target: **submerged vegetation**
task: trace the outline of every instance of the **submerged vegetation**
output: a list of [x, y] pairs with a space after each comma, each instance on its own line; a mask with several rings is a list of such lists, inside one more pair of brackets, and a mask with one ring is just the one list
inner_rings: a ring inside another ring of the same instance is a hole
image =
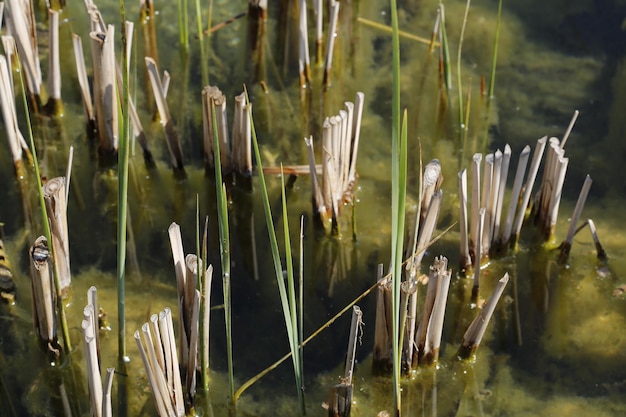
[[[521, 50], [525, 34], [503, 0], [487, 5], [470, 0], [417, 2], [359, 1], [203, 2], [167, 4], [86, 1], [84, 5], [10, 0], [1, 4], [4, 55], [0, 55], [0, 100], [8, 147], [0, 147], [1, 217], [7, 233], [0, 236], [0, 415], [81, 415], [408, 415], [565, 414], [624, 415], [624, 335], [614, 330], [626, 324], [621, 235], [611, 233], [622, 219], [591, 190], [591, 176], [607, 177], [596, 163], [580, 176], [587, 159], [577, 144], [576, 111], [567, 129], [567, 118], [581, 102], [554, 110], [559, 91], [540, 90], [552, 115], [535, 114], [516, 121], [534, 98], [521, 94], [535, 79], [514, 83], [521, 62], [540, 47], [533, 43]], [[584, 62], [583, 79], [601, 66], [590, 58], [567, 57], [570, 63]], [[529, 59], [524, 68], [550, 71]], [[44, 86], [40, 62], [48, 64]], [[620, 130], [618, 121], [611, 122], [610, 134]], [[195, 10], [196, 29], [187, 14]]]

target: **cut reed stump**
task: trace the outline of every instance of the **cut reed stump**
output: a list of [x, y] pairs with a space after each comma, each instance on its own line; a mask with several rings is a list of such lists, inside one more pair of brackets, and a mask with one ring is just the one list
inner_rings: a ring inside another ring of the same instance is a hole
[[53, 116], [63, 116], [63, 104], [61, 98], [61, 74], [60, 63], [59, 40], [59, 11], [48, 9], [49, 35], [48, 80], [48, 92], [49, 96], [46, 105], [46, 109], [47, 113]]
[[[560, 264], [568, 263], [567, 262], [575, 234], [577, 229], [577, 225], [581, 215], [590, 189], [593, 181], [589, 175], [587, 175], [582, 186], [574, 211], [570, 221], [570, 224], [566, 238], [561, 244], [558, 260]], [[592, 233], [595, 228], [593, 226]]]
[[8, 258], [4, 248], [4, 244], [0, 235], [0, 298], [5, 302], [11, 305], [15, 303], [16, 297], [16, 287]]
[[353, 385], [353, 377], [356, 347], [359, 336], [359, 331], [362, 324], [362, 312], [358, 306], [353, 306], [353, 310], [345, 368], [344, 377], [340, 378], [340, 383], [331, 388], [329, 396], [328, 413], [328, 417], [347, 417], [350, 415], [352, 400], [354, 386]]
[[55, 257], [54, 264], [58, 273], [61, 288], [61, 292], [60, 296], [65, 297], [68, 293], [71, 286], [71, 276], [69, 254], [69, 240], [67, 220], [67, 212], [66, 181], [66, 177], [57, 177], [47, 181], [43, 187], [44, 199], [49, 220], [51, 232], [53, 253]]
[[48, 351], [56, 358], [60, 357], [61, 348], [58, 342], [56, 330], [56, 294], [53, 281], [53, 266], [46, 238], [40, 235], [30, 249], [30, 256], [31, 266], [30, 270], [33, 299], [33, 316], [35, 328], [44, 347]]
[[508, 273], [506, 273], [498, 282], [492, 295], [468, 328], [463, 337], [462, 343], [457, 354], [460, 359], [469, 359], [474, 355], [481, 342], [491, 317], [509, 279]]
[[166, 89], [160, 76], [156, 62], [153, 58], [145, 57], [145, 61], [160, 118], [160, 122], [164, 130], [167, 146], [171, 159], [171, 163], [175, 176], [182, 179], [186, 178], [186, 174], [184, 168], [182, 149], [177, 132], [173, 124], [166, 98]]

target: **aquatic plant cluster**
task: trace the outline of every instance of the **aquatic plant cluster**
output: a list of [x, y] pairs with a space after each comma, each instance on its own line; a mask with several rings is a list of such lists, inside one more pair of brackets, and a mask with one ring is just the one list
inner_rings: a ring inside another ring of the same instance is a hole
[[[587, 174], [567, 222], [558, 213], [574, 205], [563, 198], [570, 157], [564, 152], [579, 111], [559, 138], [545, 136], [518, 151], [498, 138], [497, 76], [504, 2], [490, 13], [494, 32], [483, 38], [489, 76], [473, 82], [463, 47], [476, 49], [470, 1], [436, 2], [418, 25], [406, 24], [425, 11], [391, 2], [262, 1], [165, 5], [143, 0], [128, 13], [125, 4], [9, 1], [0, 4], [3, 52], [0, 56], [0, 102], [8, 147], [0, 152], [0, 177], [4, 178], [2, 216], [10, 233], [0, 240], [0, 415], [318, 415], [475, 415], [537, 412], [563, 414], [569, 403], [589, 414], [621, 415], [624, 410], [621, 352], [626, 340], [601, 323], [626, 324], [619, 304], [625, 298], [592, 219], [581, 220], [592, 182]], [[545, 400], [533, 392], [548, 377], [558, 382], [553, 399]], [[573, 240], [586, 227], [590, 230], [595, 253]], [[456, 181], [446, 187], [443, 177], [457, 171]], [[192, 8], [196, 15], [195, 37], [188, 16]], [[494, 138], [501, 149], [490, 151]], [[558, 245], [560, 228], [567, 234]]]

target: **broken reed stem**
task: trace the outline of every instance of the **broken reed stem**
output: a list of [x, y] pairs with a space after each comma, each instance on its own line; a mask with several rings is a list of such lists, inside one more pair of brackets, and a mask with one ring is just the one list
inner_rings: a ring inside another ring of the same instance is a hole
[[[231, 172], [233, 161], [227, 126], [226, 98], [219, 88], [214, 86], [207, 86], [202, 90], [203, 112], [204, 146], [205, 158], [210, 167], [215, 167], [215, 161], [214, 156], [215, 148], [214, 143], [216, 134], [219, 145], [219, 153], [221, 172], [224, 174]], [[239, 122], [238, 130], [241, 130], [242, 124], [241, 118], [244, 114], [239, 114], [235, 117]], [[237, 125], [233, 124], [233, 131]], [[213, 125], [215, 119], [216, 126]]]
[[[2, 232], [0, 235], [0, 299], [9, 304], [14, 306], [15, 302], [16, 287], [10, 264], [5, 251], [2, 239]], [[0, 222], [0, 233], [3, 226]]]
[[52, 241], [52, 246], [55, 256], [55, 260], [54, 264], [58, 273], [61, 289], [60, 297], [65, 297], [67, 294], [71, 285], [71, 276], [69, 254], [69, 240], [67, 220], [66, 177], [58, 177], [49, 180], [43, 185], [44, 200], [49, 221]]
[[322, 54], [323, 32], [323, 8], [324, 0], [314, 0], [314, 8], [316, 20], [316, 63], [321, 66], [322, 60]]
[[81, 326], [83, 337], [83, 344], [85, 352], [85, 358], [87, 367], [89, 394], [92, 415], [95, 417], [102, 417], [103, 401], [103, 393], [97, 345], [97, 335], [98, 331], [97, 320], [97, 314], [93, 305], [89, 304], [83, 309], [84, 317]]
[[330, 83], [330, 74], [332, 66], [332, 62], [334, 46], [335, 39], [337, 35], [336, 36], [337, 23], [340, 4], [337, 0], [332, 0], [330, 7], [331, 7], [330, 16], [330, 21], [328, 33], [327, 38], [328, 41], [324, 68], [323, 85], [325, 89], [329, 87]]
[[[478, 293], [480, 285], [480, 269], [482, 257], [482, 249], [481, 245], [477, 245], [476, 250], [474, 262], [474, 274], [473, 278], [472, 299], [472, 303], [476, 305], [478, 298]], [[485, 208], [481, 208], [479, 212], [478, 228], [478, 234], [477, 236], [481, 241], [484, 230], [485, 216]]]
[[94, 31], [90, 32], [94, 75], [94, 98], [99, 141], [99, 147], [101, 152], [110, 153], [117, 151], [119, 135], [118, 114], [118, 98], [116, 86], [114, 39], [114, 25], [107, 25], [106, 32]]
[[519, 204], [519, 197], [521, 192], [524, 176], [530, 153], [530, 146], [526, 145], [520, 153], [513, 186], [508, 209], [506, 219], [500, 235], [500, 247], [503, 248], [508, 246], [516, 210]]
[[61, 73], [60, 64], [59, 41], [59, 14], [56, 10], [48, 9], [49, 31], [49, 51], [48, 88], [49, 99], [47, 104], [48, 110], [52, 115], [58, 116], [63, 114], [63, 108], [61, 100]]
[[153, 58], [145, 57], [145, 61], [148, 71], [160, 118], [160, 122], [164, 129], [168, 150], [170, 155], [172, 168], [177, 175], [186, 176], [184, 169], [182, 150], [178, 135], [173, 125], [166, 99], [166, 91], [159, 74], [156, 62]]
[[481, 197], [481, 209], [484, 209], [484, 221], [483, 226], [484, 228], [477, 241], [477, 246], [481, 246], [480, 250], [481, 256], [477, 256], [477, 258], [487, 257], [489, 253], [490, 239], [488, 238], [490, 230], [491, 216], [490, 204], [492, 192], [492, 184], [494, 168], [494, 154], [491, 153], [486, 155], [484, 160], [483, 183]]
[[[435, 47], [440, 45], [440, 42], [435, 42], [430, 39], [423, 37], [418, 36], [408, 32], [401, 30], [398, 31], [400, 37], [406, 39], [412, 40], [421, 43]], [[362, 17], [357, 17], [357, 21], [363, 24], [383, 31], [389, 33], [393, 32], [390, 26]], [[435, 25], [435, 29], [434, 34], [437, 30], [437, 25]], [[439, 16], [439, 10], [438, 12], [438, 18]]]
[[506, 273], [498, 282], [491, 296], [474, 320], [472, 322], [464, 334], [462, 343], [457, 354], [460, 359], [468, 359], [472, 357], [481, 342], [491, 317], [509, 279], [508, 273]]
[[463, 169], [458, 175], [459, 196], [460, 204], [459, 203], [460, 211], [459, 217], [460, 229], [460, 271], [467, 271], [471, 266], [471, 258], [469, 250], [468, 235], [468, 227], [467, 196], [467, 170]]
[[437, 275], [436, 284], [436, 292], [435, 299], [427, 329], [426, 340], [422, 357], [422, 362], [426, 364], [432, 364], [438, 362], [440, 348], [443, 325], [450, 281], [452, 271], [447, 269], [448, 259], [442, 256], [435, 259], [434, 263], [431, 267], [431, 277], [433, 273]]
[[306, 0], [299, 0], [299, 61], [298, 59], [299, 66], [300, 88], [306, 87], [306, 84], [311, 80], [310, 67], [309, 47], [308, 40], [307, 9]]
[[11, 76], [10, 68], [7, 59], [4, 55], [0, 55], [0, 99], [6, 134], [14, 165], [17, 179], [23, 178], [26, 173], [24, 163], [22, 158], [23, 150], [28, 148], [19, 129], [16, 112], [15, 101], [13, 91], [13, 80]]
[[602, 246], [598, 236], [595, 224], [592, 219], [588, 219], [587, 221], [594, 243], [597, 253], [597, 259], [603, 262], [608, 262], [608, 257]]
[[538, 140], [535, 149], [529, 170], [527, 180], [524, 186], [524, 192], [521, 203], [518, 208], [517, 215], [514, 222], [512, 235], [510, 238], [510, 242], [512, 246], [516, 245], [526, 213], [533, 187], [544, 151], [547, 140], [547, 135]]
[[235, 171], [246, 178], [252, 176], [252, 162], [251, 133], [250, 118], [249, 114], [252, 108], [252, 103], [246, 103], [245, 92], [235, 97], [235, 104], [233, 125], [232, 132], [232, 158]]
[[373, 367], [375, 372], [385, 372], [391, 367], [391, 344], [389, 331], [392, 325], [391, 291], [390, 280], [383, 277], [383, 264], [378, 264], [377, 285], [376, 307], [375, 330], [374, 346], [373, 355]]
[[79, 35], [72, 33], [73, 47], [78, 79], [83, 103], [88, 122], [92, 124], [95, 123], [95, 118], [92, 99], [87, 76], [87, 72], [84, 60], [84, 56], [81, 37]]
[[567, 262], [578, 222], [582, 213], [589, 191], [593, 181], [588, 174], [585, 179], [582, 187], [573, 213], [565, 240], [561, 244], [559, 258], [559, 263], [564, 264]]
[[577, 110], [576, 109], [571, 120], [567, 128], [561, 141], [560, 146], [562, 149], [564, 148], [568, 138], [579, 115], [579, 111]]
[[112, 389], [112, 385], [114, 374], [115, 368], [107, 368], [106, 373], [103, 389], [102, 417], [112, 417], [112, 407], [111, 405], [112, 399], [111, 393]]
[[59, 355], [58, 344], [56, 332], [56, 312], [55, 308], [56, 298], [56, 294], [53, 283], [53, 265], [48, 247], [47, 240], [44, 236], [39, 236], [30, 248], [31, 272], [31, 281], [33, 297], [33, 315], [35, 327], [38, 331], [40, 337], [47, 349], [57, 356]]
[[356, 350], [357, 342], [359, 338], [359, 328], [362, 323], [362, 312], [360, 308], [355, 305], [353, 309], [351, 324], [347, 354], [346, 365], [344, 375], [347, 384], [352, 384], [353, 375]]
[[475, 259], [476, 257], [475, 253], [479, 250], [477, 248], [480, 244], [478, 238], [479, 212], [481, 207], [480, 200], [481, 191], [480, 190], [480, 167], [482, 160], [482, 154], [478, 153], [473, 155], [472, 168], [472, 189], [471, 187], [470, 224], [469, 247], [470, 253]]
[[500, 171], [500, 181], [498, 188], [495, 216], [493, 225], [492, 238], [493, 243], [498, 244], [500, 237], [501, 220], [503, 203], [504, 203], [504, 197], [506, 193], [506, 185], [508, 177], [508, 172], [510, 164], [511, 153], [512, 153], [510, 146], [506, 143], [503, 154]]
[[7, 8], [6, 23], [15, 40], [19, 57], [24, 70], [27, 87], [33, 101], [30, 103], [35, 104], [34, 112], [39, 111], [36, 107], [39, 101], [42, 78], [39, 62], [39, 55], [38, 50], [33, 6], [32, 2], [26, 2], [15, 0], [7, 1]]

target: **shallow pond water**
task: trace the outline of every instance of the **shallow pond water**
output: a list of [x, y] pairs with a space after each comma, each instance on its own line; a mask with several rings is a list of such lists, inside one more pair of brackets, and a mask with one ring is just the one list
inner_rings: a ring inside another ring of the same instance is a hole
[[[476, 312], [469, 307], [471, 280], [457, 277], [459, 234], [456, 226], [427, 252], [422, 270], [439, 254], [447, 255], [454, 270], [444, 328], [440, 366], [420, 369], [403, 383], [404, 415], [472, 416], [485, 415], [545, 416], [566, 415], [622, 416], [626, 411], [626, 335], [626, 299], [614, 290], [626, 281], [626, 221], [622, 208], [626, 183], [621, 172], [625, 153], [623, 105], [626, 95], [623, 19], [626, 15], [626, 3], [616, 0], [600, 6], [588, 1], [504, 1], [495, 94], [487, 129], [483, 118], [485, 99], [479, 95], [481, 75], [488, 79], [498, 3], [484, 0], [472, 2], [461, 56], [463, 93], [471, 86], [471, 116], [467, 145], [458, 147], [455, 91], [447, 114], [439, 113], [438, 52], [428, 53], [428, 45], [402, 39], [402, 103], [409, 111], [410, 168], [407, 212], [413, 213], [417, 192], [420, 142], [424, 161], [437, 158], [442, 162], [444, 202], [437, 229], [441, 231], [458, 220], [457, 171], [469, 165], [472, 153], [493, 151], [510, 143], [515, 164], [520, 150], [545, 135], [561, 137], [575, 109], [582, 112], [566, 147], [570, 162], [554, 241], [544, 246], [530, 224], [524, 227], [517, 252], [493, 260], [483, 268], [485, 295], [506, 271], [512, 277], [474, 362], [459, 362], [455, 356], [464, 331]], [[306, 216], [304, 267], [304, 332], [307, 336], [374, 283], [378, 263], [389, 264], [390, 204], [391, 35], [361, 22], [358, 17], [389, 24], [387, 1], [351, 1], [343, 2], [330, 90], [322, 92], [320, 68], [313, 67], [313, 81], [304, 93], [299, 87], [294, 42], [283, 42], [285, 31], [293, 36], [293, 9], [285, 1], [270, 12], [260, 65], [250, 61], [246, 17], [214, 33], [209, 54], [209, 81], [224, 90], [230, 104], [245, 82], [251, 95], [264, 166], [306, 164], [306, 150], [302, 137], [320, 134], [322, 120], [363, 90], [366, 100], [358, 162], [359, 185], [355, 193], [357, 241], [351, 239], [348, 219], [340, 237], [327, 237], [312, 229], [309, 178], [297, 178], [287, 196], [293, 240], [301, 214]], [[157, 162], [156, 170], [147, 170], [138, 151], [130, 163], [130, 202], [132, 245], [128, 262], [126, 317], [129, 368], [115, 379], [127, 383], [117, 415], [127, 406], [129, 415], [156, 415], [146, 377], [131, 334], [154, 313], [169, 305], [177, 315], [176, 286], [167, 233], [171, 221], [181, 224], [186, 252], [194, 251], [196, 200], [202, 216], [210, 216], [210, 262], [219, 270], [214, 179], [206, 175], [202, 158], [201, 79], [198, 44], [192, 34], [190, 56], [185, 62], [179, 54], [175, 4], [156, 5], [160, 67], [173, 75], [168, 100], [182, 141], [188, 177], [184, 182], [172, 177], [161, 126], [152, 120], [154, 105], [146, 98], [141, 45], [137, 47], [134, 78], [138, 107]], [[84, 362], [79, 329], [87, 289], [95, 284], [112, 330], [103, 334], [102, 367], [117, 366], [115, 250], [117, 189], [116, 168], [99, 162], [94, 144], [87, 138], [71, 48], [70, 32], [80, 33], [86, 49], [87, 29], [82, 3], [64, 11], [61, 29], [65, 117], [55, 120], [33, 116], [43, 174], [50, 178], [64, 173], [69, 144], [76, 152], [68, 212], [73, 283], [67, 311], [74, 348], [72, 364]], [[19, 291], [15, 306], [0, 305], [0, 415], [64, 415], [59, 392], [60, 380], [70, 395], [73, 414], [88, 415], [86, 375], [81, 365], [56, 364], [53, 368], [38, 347], [32, 327], [27, 255], [33, 236], [41, 234], [34, 186], [16, 181], [8, 150], [0, 146], [0, 221], [5, 223], [4, 241]], [[256, 175], [250, 188], [240, 183], [230, 187], [229, 211], [232, 245], [233, 342], [236, 386], [241, 384], [289, 351], [267, 236]], [[346, 314], [303, 349], [307, 414], [325, 415], [322, 405], [341, 373], [350, 323]], [[364, 313], [362, 344], [358, 346], [353, 415], [371, 416], [392, 407], [391, 377], [371, 375], [375, 298], [372, 293], [359, 304]], [[242, 394], [238, 416], [296, 416], [297, 399], [289, 360]], [[229, 415], [221, 281], [217, 273], [213, 282], [211, 333], [211, 391], [197, 409], [204, 415]], [[609, 259], [608, 269], [596, 260], [593, 243], [585, 230], [576, 237], [568, 266], [557, 266], [555, 246], [564, 238], [585, 173], [595, 179], [583, 216], [594, 219]], [[402, 29], [429, 38], [434, 23], [438, 1], [402, 1], [399, 22]], [[446, 22], [454, 67], [465, 1], [446, 1]], [[223, 21], [246, 9], [245, 2], [214, 1], [213, 22]], [[105, 21], [118, 23], [118, 2], [99, 2]], [[275, 216], [279, 208], [280, 180], [268, 177]], [[22, 205], [22, 194], [31, 203], [35, 226], [28, 228]], [[127, 5], [130, 19], [138, 17], [137, 5]]]

